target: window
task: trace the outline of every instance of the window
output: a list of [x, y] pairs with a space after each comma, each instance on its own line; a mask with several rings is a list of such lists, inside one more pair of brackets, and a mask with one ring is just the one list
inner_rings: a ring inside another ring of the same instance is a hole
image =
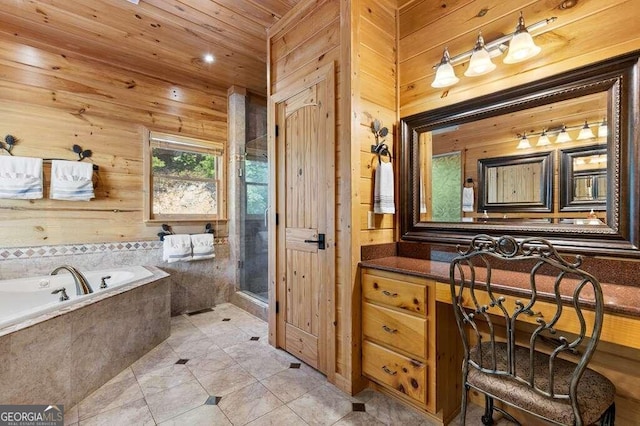
[[245, 162], [245, 174], [246, 196], [246, 215], [257, 215], [264, 216], [268, 203], [268, 163], [265, 158], [261, 160], [259, 159], [250, 159], [248, 156]]
[[224, 215], [224, 185], [223, 150], [221, 144], [154, 132], [150, 132], [145, 152], [145, 182], [146, 190], [145, 221], [179, 220], [202, 220], [221, 219]]

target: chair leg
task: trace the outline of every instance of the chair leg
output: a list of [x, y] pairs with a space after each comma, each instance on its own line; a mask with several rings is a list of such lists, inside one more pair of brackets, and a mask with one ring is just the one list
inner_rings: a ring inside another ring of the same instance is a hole
[[488, 426], [493, 425], [493, 419], [494, 403], [493, 398], [488, 396], [489, 395], [485, 395], [485, 412], [481, 419], [483, 425]]
[[467, 403], [468, 391], [469, 387], [465, 385], [463, 388], [462, 397], [461, 407], [460, 418], [460, 424], [461, 426], [465, 426], [466, 424]]
[[612, 403], [610, 407], [603, 414], [600, 420], [600, 422], [601, 426], [614, 426], [615, 418], [615, 403]]

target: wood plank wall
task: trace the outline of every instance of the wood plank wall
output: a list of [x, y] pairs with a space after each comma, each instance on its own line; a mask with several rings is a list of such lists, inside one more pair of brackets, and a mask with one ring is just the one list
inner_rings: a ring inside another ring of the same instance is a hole
[[269, 78], [270, 93], [274, 94], [316, 69], [330, 62], [336, 63], [337, 81], [336, 197], [337, 201], [336, 318], [337, 359], [336, 374], [336, 385], [348, 392], [361, 387], [360, 360], [359, 307], [357, 267], [360, 257], [360, 245], [366, 244], [394, 241], [394, 224], [392, 215], [378, 215], [375, 230], [367, 230], [367, 212], [373, 209], [373, 171], [375, 155], [369, 151], [374, 139], [370, 129], [371, 122], [377, 118], [391, 131], [385, 142], [393, 149], [394, 130], [397, 119], [396, 58], [397, 22], [395, 2], [390, 0], [358, 0], [352, 1], [327, 0], [301, 2], [292, 15], [287, 16], [269, 31]]
[[[562, 9], [563, 1], [518, 1], [514, 0], [482, 2], [473, 0], [398, 0], [399, 12], [399, 70], [400, 116], [402, 117], [452, 104], [507, 88], [515, 86], [622, 54], [640, 49], [640, 26], [636, 25], [639, 18], [640, 0], [614, 0], [606, 2], [595, 0], [579, 0], [573, 8]], [[434, 76], [433, 65], [439, 62], [444, 47], [448, 46], [452, 56], [472, 47], [480, 28], [487, 42], [513, 30], [520, 9], [524, 12], [526, 22], [530, 24], [551, 16], [558, 16], [558, 21], [544, 28], [534, 41], [542, 47], [541, 55], [519, 64], [505, 65], [498, 58], [496, 71], [484, 76], [471, 78], [462, 76], [466, 65], [455, 66], [460, 83], [447, 89], [435, 89], [430, 86]], [[602, 343], [591, 365], [613, 380], [617, 387], [617, 403], [616, 424], [627, 425], [640, 424], [640, 387], [636, 386], [640, 379], [640, 351]], [[526, 424], [539, 424], [527, 418]]]
[[[71, 149], [73, 143], [93, 152], [91, 161], [100, 167], [97, 177], [96, 199], [89, 202], [77, 202], [53, 200], [0, 200], [0, 247], [73, 243], [155, 239], [160, 226], [146, 226], [142, 219], [143, 194], [142, 163], [143, 132], [145, 128], [226, 143], [227, 136], [226, 113], [226, 90], [206, 88], [194, 84], [183, 85], [143, 75], [78, 56], [54, 46], [45, 47], [42, 40], [37, 48], [14, 36], [0, 31], [0, 137], [10, 134], [19, 139], [13, 151], [14, 155], [48, 158], [78, 159]], [[45, 165], [45, 198], [48, 194], [49, 170]], [[226, 235], [226, 224], [219, 224], [217, 229]]]

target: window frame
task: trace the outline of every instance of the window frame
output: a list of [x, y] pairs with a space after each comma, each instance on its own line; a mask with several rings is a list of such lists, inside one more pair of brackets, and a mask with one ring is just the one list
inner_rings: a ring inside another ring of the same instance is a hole
[[[146, 130], [145, 135], [143, 154], [144, 182], [144, 223], [157, 223], [169, 221], [174, 222], [195, 222], [217, 220], [226, 220], [227, 205], [226, 200], [226, 186], [227, 182], [226, 169], [226, 153], [223, 144], [190, 137], [173, 135], [168, 133]], [[153, 187], [152, 152], [153, 148], [162, 148], [192, 152], [211, 154], [219, 157], [216, 180], [217, 204], [217, 213], [213, 214], [158, 214], [153, 212]]]

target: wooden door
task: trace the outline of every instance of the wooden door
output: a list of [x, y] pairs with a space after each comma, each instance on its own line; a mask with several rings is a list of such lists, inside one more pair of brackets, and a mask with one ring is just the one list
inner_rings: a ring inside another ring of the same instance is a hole
[[332, 64], [305, 78], [296, 86], [274, 96], [275, 118], [277, 125], [276, 147], [277, 151], [277, 252], [276, 256], [277, 280], [277, 344], [303, 361], [323, 372], [335, 371], [334, 295], [335, 275], [335, 130], [334, 107], [335, 103], [334, 68]]

